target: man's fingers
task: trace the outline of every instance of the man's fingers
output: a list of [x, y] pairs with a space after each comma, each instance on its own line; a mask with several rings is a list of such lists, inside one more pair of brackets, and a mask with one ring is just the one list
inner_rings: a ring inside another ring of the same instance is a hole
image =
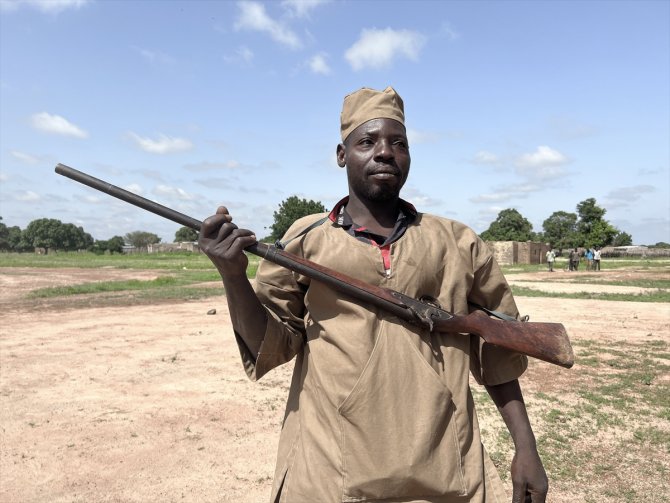
[[256, 237], [253, 232], [245, 229], [240, 229], [234, 224], [223, 224], [220, 230], [217, 241], [226, 249], [234, 254], [242, 252], [243, 249], [256, 243], [257, 242]]
[[201, 229], [201, 235], [211, 238], [214, 235], [219, 233], [221, 226], [232, 221], [232, 217], [226, 213], [218, 214], [209, 217], [202, 222]]

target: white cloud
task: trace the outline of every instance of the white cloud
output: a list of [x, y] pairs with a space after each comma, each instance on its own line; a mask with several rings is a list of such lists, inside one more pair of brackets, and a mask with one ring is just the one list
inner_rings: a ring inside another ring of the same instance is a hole
[[148, 49], [140, 48], [136, 48], [139, 54], [146, 60], [153, 64], [171, 65], [175, 63], [175, 59], [168, 55], [159, 51], [153, 51]]
[[254, 57], [254, 54], [252, 50], [245, 46], [240, 46], [235, 50], [234, 54], [224, 55], [223, 60], [229, 63], [240, 63], [251, 64]]
[[243, 167], [238, 161], [234, 160], [230, 160], [225, 162], [216, 162], [204, 161], [197, 163], [193, 163], [185, 165], [184, 167], [187, 171], [196, 172], [202, 172], [215, 170], [216, 171], [224, 169], [227, 170], [234, 170]]
[[455, 40], [460, 38], [460, 33], [454, 30], [450, 24], [446, 22], [443, 22], [440, 29], [440, 34], [444, 36], [445, 36], [451, 40]]
[[41, 198], [38, 194], [32, 191], [24, 191], [16, 196], [16, 200], [24, 202], [30, 202], [39, 201]]
[[470, 198], [470, 201], [474, 203], [480, 203], [503, 202], [508, 201], [512, 199], [518, 195], [514, 192], [508, 191], [498, 191], [493, 193], [487, 194], [483, 194]]
[[645, 194], [652, 193], [656, 191], [655, 187], [651, 185], [636, 185], [638, 186], [625, 187], [612, 190], [605, 196], [605, 203], [607, 208], [611, 209], [629, 206], [637, 201]]
[[535, 152], [523, 154], [517, 159], [517, 166], [524, 168], [525, 167], [533, 168], [538, 167], [563, 165], [569, 162], [569, 159], [561, 153], [547, 146], [538, 146]]
[[281, 5], [293, 16], [299, 18], [308, 17], [311, 11], [320, 6], [329, 2], [331, 0], [282, 0]]
[[34, 128], [44, 132], [80, 138], [88, 138], [88, 133], [59, 115], [52, 115], [46, 112], [42, 112], [32, 115], [31, 120], [32, 125]]
[[139, 184], [134, 183], [129, 185], [128, 185], [124, 188], [130, 192], [140, 195], [144, 192], [142, 188]]
[[36, 164], [40, 162], [40, 160], [38, 157], [22, 152], [13, 150], [10, 153], [14, 158], [23, 163], [28, 164]]
[[486, 194], [482, 194], [470, 198], [470, 201], [474, 203], [500, 203], [516, 199], [520, 199], [527, 198], [530, 193], [542, 191], [542, 187], [531, 183], [525, 183], [527, 184], [522, 184], [498, 187], [494, 189], [494, 192]]
[[320, 53], [313, 56], [308, 62], [311, 71], [316, 74], [327, 75], [331, 73], [331, 70], [329, 66], [326, 61], [327, 55], [324, 53]]
[[249, 30], [262, 32], [268, 34], [272, 39], [281, 44], [293, 49], [297, 49], [301, 47], [302, 43], [296, 34], [282, 23], [271, 18], [267, 13], [263, 5], [256, 2], [240, 2], [238, 5], [240, 14], [234, 25], [236, 30]]
[[435, 133], [431, 132], [421, 131], [409, 128], [407, 128], [406, 131], [407, 136], [410, 147], [417, 144], [430, 144], [435, 143], [439, 141], [439, 135]]
[[413, 61], [417, 60], [421, 49], [425, 42], [425, 38], [422, 34], [408, 30], [395, 30], [388, 28], [382, 30], [374, 29], [363, 29], [360, 37], [345, 53], [345, 57], [354, 70], [369, 68], [377, 69], [389, 67], [396, 57], [404, 57]]
[[496, 154], [486, 151], [478, 151], [474, 157], [473, 162], [477, 164], [496, 164], [500, 162], [499, 158]]
[[0, 0], [0, 10], [5, 11], [13, 11], [23, 7], [30, 7], [45, 13], [57, 13], [72, 8], [77, 9], [89, 3], [89, 0]]
[[193, 146], [192, 142], [186, 139], [180, 138], [175, 138], [162, 134], [158, 135], [158, 139], [144, 138], [132, 132], [129, 132], [131, 137], [141, 149], [147, 152], [158, 154], [166, 154], [190, 150]]
[[153, 190], [154, 194], [158, 195], [171, 197], [175, 197], [180, 200], [185, 201], [190, 201], [196, 198], [182, 189], [165, 185], [159, 185]]

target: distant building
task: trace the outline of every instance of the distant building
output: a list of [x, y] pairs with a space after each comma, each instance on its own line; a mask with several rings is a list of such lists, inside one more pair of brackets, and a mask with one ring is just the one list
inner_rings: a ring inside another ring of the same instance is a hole
[[609, 246], [602, 248], [601, 253], [603, 257], [639, 257], [643, 258], [652, 257], [670, 257], [670, 248], [650, 248], [646, 246], [636, 245], [630, 246]]
[[160, 253], [182, 251], [196, 252], [200, 252], [199, 246], [197, 242], [180, 242], [176, 243], [162, 243], [152, 244], [148, 245], [147, 249], [148, 253]]
[[499, 265], [528, 264], [541, 264], [546, 262], [546, 254], [550, 248], [549, 244], [529, 241], [524, 242], [510, 241], [490, 241], [486, 242]]

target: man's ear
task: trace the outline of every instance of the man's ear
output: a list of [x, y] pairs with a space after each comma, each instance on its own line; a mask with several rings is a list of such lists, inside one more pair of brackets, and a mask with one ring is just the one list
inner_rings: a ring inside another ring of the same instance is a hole
[[339, 167], [343, 168], [346, 166], [345, 159], [345, 152], [346, 148], [345, 148], [344, 144], [338, 144], [336, 149], [337, 163]]

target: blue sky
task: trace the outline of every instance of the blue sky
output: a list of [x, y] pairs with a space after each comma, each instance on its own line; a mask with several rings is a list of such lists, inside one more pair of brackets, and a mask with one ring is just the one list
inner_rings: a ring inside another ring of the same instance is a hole
[[6, 225], [24, 228], [32, 219], [48, 217], [82, 226], [98, 240], [138, 230], [152, 231], [170, 242], [179, 226], [54, 174], [53, 168], [60, 161], [202, 220], [220, 204], [227, 204], [237, 224], [265, 237], [279, 203], [291, 195], [317, 200], [329, 207], [347, 193], [345, 172], [335, 162], [342, 97], [361, 87], [394, 87], [404, 98], [413, 165], [403, 195], [421, 211], [458, 219], [482, 233], [502, 209], [515, 208], [541, 232], [542, 222], [556, 210], [575, 212], [578, 203], [592, 196], [607, 211], [605, 218], [642, 245], [670, 239], [670, 1], [443, 2], [321, 1], [228, 2], [216, 1], [0, 0], [0, 215]]

